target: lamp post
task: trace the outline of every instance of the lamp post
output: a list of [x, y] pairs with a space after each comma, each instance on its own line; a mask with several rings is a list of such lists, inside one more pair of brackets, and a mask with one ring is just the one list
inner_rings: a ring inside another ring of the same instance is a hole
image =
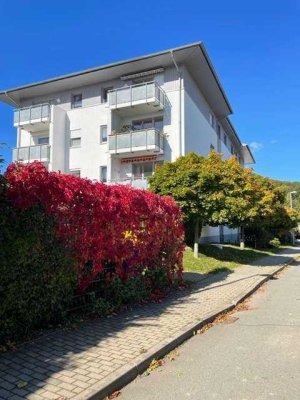
[[[297, 191], [291, 191], [290, 193], [289, 191], [290, 201], [290, 208], [293, 209], [293, 195], [297, 194]], [[292, 244], [294, 245], [295, 243], [295, 233], [293, 229], [291, 231]]]
[[293, 195], [298, 193], [296, 192], [298, 191], [291, 191], [290, 193], [289, 191], [290, 199], [290, 208], [293, 208]]

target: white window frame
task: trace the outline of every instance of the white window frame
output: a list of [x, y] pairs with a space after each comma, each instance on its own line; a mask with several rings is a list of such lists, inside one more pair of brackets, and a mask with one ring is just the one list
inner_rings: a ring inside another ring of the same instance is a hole
[[[103, 165], [101, 166], [100, 166], [99, 170], [99, 174], [100, 182], [107, 183], [108, 179], [107, 180], [107, 165]], [[104, 171], [105, 169], [106, 173], [105, 176], [106, 174], [105, 180], [103, 180], [103, 169]]]
[[[83, 98], [82, 93], [75, 93], [71, 95], [71, 108], [73, 109], [82, 108], [82, 102]], [[80, 104], [79, 105], [75, 105], [78, 104], [74, 102], [74, 100], [77, 96], [81, 96]]]
[[[37, 142], [38, 145], [49, 145], [49, 136], [39, 136]], [[40, 139], [48, 139], [47, 143], [39, 143]]]
[[210, 111], [209, 116], [209, 122], [212, 127], [215, 128], [215, 118], [214, 113], [213, 115]]
[[[73, 168], [75, 169], [70, 169], [69, 172], [70, 175], [75, 176], [80, 178], [81, 176], [81, 169], [79, 168]], [[79, 171], [79, 175], [78, 173]]]
[[[107, 144], [108, 140], [108, 138], [107, 125], [100, 125], [100, 144]], [[103, 140], [103, 129], [106, 128], [106, 140]]]
[[[70, 148], [80, 148], [81, 146], [81, 137], [76, 137], [72, 138], [71, 136], [70, 141]], [[80, 144], [78, 145], [72, 145], [72, 141], [74, 140], [78, 140], [78, 139], [80, 140]]]

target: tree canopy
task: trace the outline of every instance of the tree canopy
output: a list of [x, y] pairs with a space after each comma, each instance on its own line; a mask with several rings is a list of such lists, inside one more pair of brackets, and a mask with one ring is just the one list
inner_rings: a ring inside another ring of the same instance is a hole
[[253, 173], [252, 169], [243, 167], [234, 156], [225, 160], [222, 159], [222, 155], [213, 151], [206, 158], [193, 153], [178, 158], [175, 162], [166, 162], [163, 166], [156, 170], [154, 176], [149, 179], [150, 190], [163, 195], [171, 195], [181, 207], [185, 215], [186, 220], [195, 224], [227, 225], [233, 228], [251, 226], [257, 224], [266, 226], [290, 228], [295, 226], [298, 214], [285, 206], [285, 190], [268, 179]]

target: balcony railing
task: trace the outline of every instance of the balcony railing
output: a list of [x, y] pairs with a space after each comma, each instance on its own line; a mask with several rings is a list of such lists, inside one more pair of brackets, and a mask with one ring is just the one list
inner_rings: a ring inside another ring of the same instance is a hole
[[45, 162], [49, 162], [50, 158], [50, 146], [48, 145], [36, 145], [34, 146], [23, 147], [15, 148], [13, 151], [13, 161], [28, 162], [36, 161], [36, 160]]
[[39, 122], [46, 122], [50, 120], [50, 104], [48, 103], [43, 103], [45, 104], [41, 104], [23, 108], [17, 109], [14, 112], [14, 126], [20, 126], [28, 124], [31, 124]]
[[[107, 183], [111, 184], [115, 184], [131, 186], [138, 189], [147, 189], [149, 186], [149, 184], [146, 176], [141, 177], [140, 175], [138, 176], [133, 176], [129, 178], [129, 177], [124, 179], [112, 180]], [[151, 176], [152, 174], [148, 175]]]
[[108, 93], [108, 98], [109, 106], [112, 108], [130, 107], [141, 104], [151, 104], [159, 107], [159, 110], [165, 108], [166, 96], [163, 90], [155, 81], [151, 82], [143, 83], [117, 89], [111, 90]]
[[114, 135], [109, 135], [109, 152], [112, 154], [124, 153], [128, 153], [138, 151], [150, 151], [155, 152], [162, 153], [164, 148], [164, 137], [161, 131], [151, 128], [153, 129], [148, 129], [133, 131], [126, 133], [118, 133]]

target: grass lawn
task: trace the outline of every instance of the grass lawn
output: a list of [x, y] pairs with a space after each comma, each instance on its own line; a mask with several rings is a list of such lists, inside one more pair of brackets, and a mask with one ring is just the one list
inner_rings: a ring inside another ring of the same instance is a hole
[[215, 273], [226, 270], [232, 269], [241, 264], [245, 264], [255, 260], [261, 257], [271, 255], [281, 250], [282, 249], [265, 249], [261, 250], [249, 248], [242, 250], [237, 246], [231, 245], [223, 245], [223, 249], [210, 245], [199, 245], [199, 258], [193, 258], [193, 249], [187, 247], [184, 253], [184, 271], [190, 272], [211, 273]]

